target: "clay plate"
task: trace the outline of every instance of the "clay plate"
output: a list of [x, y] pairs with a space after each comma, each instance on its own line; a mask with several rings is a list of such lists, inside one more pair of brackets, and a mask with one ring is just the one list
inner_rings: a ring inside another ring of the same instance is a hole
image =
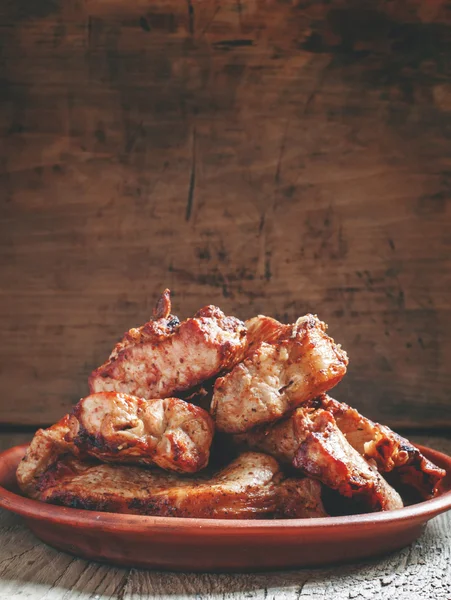
[[292, 568], [356, 560], [397, 550], [411, 543], [423, 532], [428, 520], [451, 508], [451, 457], [434, 450], [420, 446], [420, 450], [433, 462], [446, 469], [448, 474], [443, 483], [440, 495], [433, 499], [398, 510], [380, 513], [339, 517], [288, 520], [255, 520], [251, 521], [155, 517], [127, 515], [81, 510], [51, 505], [25, 498], [18, 494], [15, 476], [17, 466], [27, 446], [14, 447], [0, 454], [0, 506], [24, 517], [26, 523], [36, 536], [53, 547], [84, 558], [126, 566], [188, 571], [235, 571]]

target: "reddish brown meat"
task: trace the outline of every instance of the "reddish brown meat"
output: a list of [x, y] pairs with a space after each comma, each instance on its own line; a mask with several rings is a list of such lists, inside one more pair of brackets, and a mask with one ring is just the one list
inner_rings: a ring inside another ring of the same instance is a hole
[[148, 401], [133, 397], [114, 393], [98, 393], [79, 401], [71, 415], [66, 415], [60, 422], [45, 430], [38, 430], [17, 470], [17, 480], [22, 490], [28, 494], [42, 475], [64, 454], [80, 457], [92, 456], [107, 462], [157, 465], [165, 469], [185, 473], [193, 473], [207, 466], [214, 429], [212, 419], [205, 410], [176, 398], [160, 399]]
[[155, 318], [139, 328], [130, 330], [112, 352], [107, 362], [93, 372], [89, 378], [90, 392], [116, 391], [148, 399], [169, 397], [192, 388], [216, 375], [220, 372], [229, 370], [243, 358], [247, 346], [246, 329], [243, 323], [234, 317], [226, 317], [218, 307], [207, 306], [202, 309], [192, 318], [180, 323], [177, 318], [169, 314], [170, 310], [169, 290], [167, 290], [159, 301], [155, 313]]
[[345, 497], [359, 499], [371, 511], [385, 511], [403, 507], [403, 503], [401, 497], [379, 474], [376, 469], [372, 468], [352, 447], [338, 428], [331, 413], [319, 410], [312, 421], [311, 429], [296, 451], [293, 461], [293, 466], [302, 470], [306, 475], [316, 478]]
[[374, 422], [361, 415], [357, 410], [324, 394], [319, 399], [321, 405], [333, 415], [339, 428], [344, 434], [349, 443], [366, 459], [375, 463], [381, 473], [393, 473], [402, 484], [415, 488], [423, 499], [432, 498], [437, 492], [439, 483], [446, 473], [423, 456], [421, 452], [406, 439], [402, 437], [387, 427]]
[[214, 431], [213, 421], [208, 413], [199, 407], [176, 398], [144, 400], [133, 396], [111, 392], [104, 392], [91, 395], [80, 401], [74, 409], [71, 419], [71, 432], [65, 438], [74, 443], [83, 454], [88, 454], [106, 462], [157, 465], [164, 469], [186, 473], [194, 473], [205, 467], [208, 463], [210, 449]]
[[360, 500], [367, 510], [388, 510], [402, 507], [402, 501], [400, 497], [379, 474], [376, 469], [372, 468], [352, 447], [338, 428], [332, 415], [323, 409], [318, 409], [315, 405], [309, 404], [295, 410], [292, 415], [272, 425], [265, 426], [235, 437], [239, 444], [245, 444], [250, 448], [267, 452], [282, 461], [302, 470], [308, 476], [320, 480], [323, 484], [336, 490], [342, 495]]
[[299, 478], [292, 477], [280, 483], [279, 500], [279, 505], [276, 516], [286, 518], [308, 518], [327, 517], [328, 515], [324, 507], [322, 499], [322, 484], [318, 481], [309, 477]]
[[247, 431], [258, 425], [275, 421], [294, 408], [336, 385], [345, 375], [348, 361], [346, 353], [325, 333], [326, 326], [311, 314], [301, 318], [293, 325], [287, 326], [266, 317], [259, 317], [255, 323], [249, 322], [250, 351], [244, 361], [239, 364], [229, 373], [217, 379], [214, 389], [211, 411], [219, 431], [230, 433], [238, 433]]
[[313, 484], [309, 485], [304, 479], [292, 479], [282, 483], [283, 476], [276, 461], [271, 457], [260, 453], [248, 452], [240, 456], [225, 468], [216, 473], [209, 472], [193, 478], [183, 477], [156, 469], [106, 464], [91, 464], [67, 455], [63, 456], [40, 477], [30, 495], [45, 502], [85, 509], [132, 514], [181, 517], [251, 519], [274, 515], [292, 517], [325, 515], [320, 496], [320, 490]]
[[66, 453], [70, 453], [74, 455], [78, 455], [78, 451], [75, 445], [66, 440], [66, 436], [70, 430], [70, 416], [66, 415], [57, 423], [47, 429], [39, 429], [36, 433], [17, 469], [17, 480], [20, 487], [27, 495], [34, 497], [36, 487], [39, 480], [52, 464], [56, 462], [60, 456]]

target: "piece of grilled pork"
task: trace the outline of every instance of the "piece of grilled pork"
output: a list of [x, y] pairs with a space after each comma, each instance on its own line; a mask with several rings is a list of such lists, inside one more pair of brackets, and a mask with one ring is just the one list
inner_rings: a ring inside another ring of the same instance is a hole
[[76, 457], [92, 456], [106, 462], [155, 465], [168, 470], [191, 474], [207, 466], [214, 429], [212, 419], [204, 409], [175, 398], [145, 400], [130, 396], [110, 392], [90, 395], [75, 406], [72, 412], [50, 428], [38, 430], [18, 468], [17, 475], [19, 484], [25, 493], [61, 454], [69, 453]]
[[292, 478], [285, 480], [275, 459], [267, 455], [254, 452], [245, 452], [219, 472], [204, 472], [193, 477], [184, 477], [158, 469], [110, 464], [95, 464], [83, 461], [70, 454], [63, 454], [26, 490], [29, 496], [45, 502], [77, 508], [110, 512], [160, 516], [235, 519], [246, 519], [272, 517], [297, 517], [328, 516], [322, 504], [320, 484], [301, 478]]
[[221, 372], [229, 370], [243, 358], [247, 345], [246, 329], [244, 323], [234, 317], [228, 317], [216, 306], [207, 306], [198, 311], [195, 316], [180, 323], [177, 317], [170, 314], [171, 306], [169, 289], [165, 291], [157, 304], [153, 319], [142, 326], [128, 331], [112, 352], [108, 360], [90, 375], [89, 384], [91, 393], [110, 391], [129, 394], [148, 399], [170, 397], [191, 389]]
[[325, 332], [327, 326], [312, 315], [306, 315], [291, 325], [284, 325], [273, 319], [261, 316], [247, 322], [249, 349], [245, 359], [234, 367], [231, 372], [216, 380], [211, 407], [211, 411], [218, 430], [229, 433], [238, 433], [247, 431], [258, 425], [273, 422], [299, 405], [334, 387], [345, 376], [348, 359], [346, 353]]
[[249, 448], [266, 452], [284, 463], [290, 464], [310, 477], [314, 478], [348, 498], [352, 498], [360, 502], [363, 509], [369, 511], [391, 510], [404, 506], [401, 497], [385, 480], [348, 442], [338, 427], [331, 413], [323, 409], [314, 407], [310, 404], [298, 408], [288, 417], [274, 424], [257, 428], [247, 433], [235, 436], [237, 444], [244, 444]]

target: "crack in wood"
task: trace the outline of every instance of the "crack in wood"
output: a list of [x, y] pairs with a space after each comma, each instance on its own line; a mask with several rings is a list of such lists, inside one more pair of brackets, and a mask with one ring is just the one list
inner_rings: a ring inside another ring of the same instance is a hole
[[320, 73], [318, 77], [312, 90], [306, 100], [304, 107], [304, 114], [307, 114], [310, 107], [317, 94], [323, 86], [326, 79], [326, 75], [328, 74], [331, 69], [331, 63], [329, 63]]
[[37, 545], [36, 543], [35, 545], [28, 549], [22, 552], [6, 558], [0, 561], [0, 566], [4, 564], [4, 563], [8, 563], [8, 564], [12, 561], [20, 558], [36, 549]]
[[101, 569], [105, 570], [104, 574], [101, 578], [100, 580], [95, 587], [91, 595], [91, 597], [95, 598], [97, 594], [97, 592], [101, 587], [106, 579], [111, 576], [109, 569], [102, 565], [98, 565], [96, 571], [97, 574]]
[[196, 181], [196, 147], [195, 143], [196, 133], [195, 129], [193, 129], [192, 138], [192, 144], [191, 165], [189, 182], [187, 203], [185, 216], [185, 220], [188, 221], [190, 220], [192, 213], [194, 198], [194, 193]]
[[92, 49], [93, 33], [93, 20], [91, 16], [88, 17], [87, 26], [87, 43], [88, 49]]
[[194, 35], [195, 21], [195, 17], [194, 8], [191, 0], [186, 0], [187, 2], [188, 11], [188, 15], [189, 31], [191, 35]]
[[302, 595], [303, 590], [305, 586], [309, 580], [308, 576], [302, 583], [298, 589], [297, 592], [296, 596], [296, 600], [300, 600], [299, 599]]
[[62, 572], [55, 580], [51, 586], [49, 587], [48, 592], [49, 592], [55, 588], [56, 588], [59, 583], [64, 577], [73, 563], [76, 561], [78, 562], [79, 558], [73, 557], [66, 566]]
[[276, 165], [276, 169], [274, 179], [276, 186], [278, 186], [280, 182], [280, 178], [281, 168], [283, 158], [285, 151], [287, 134], [288, 130], [289, 123], [289, 119], [287, 119], [285, 125], [284, 131], [282, 137], [277, 164]]
[[115, 589], [113, 593], [113, 598], [117, 598], [117, 600], [124, 600], [126, 589], [133, 571], [135, 570], [133, 569], [129, 569], [128, 571], [121, 580], [118, 585]]
[[251, 39], [226, 39], [213, 43], [213, 47], [226, 50], [227, 49], [237, 47], [246, 47], [253, 46], [255, 42]]

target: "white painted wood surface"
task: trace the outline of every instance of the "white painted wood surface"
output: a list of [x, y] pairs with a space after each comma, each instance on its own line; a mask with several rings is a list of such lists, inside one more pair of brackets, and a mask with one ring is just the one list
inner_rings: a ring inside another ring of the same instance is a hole
[[[28, 531], [19, 517], [0, 511], [0, 599], [23, 600], [27, 599], [38, 600], [136, 600], [168, 598], [172, 600], [184, 599], [233, 600], [244, 599], [267, 600], [346, 600], [350, 599], [381, 600], [451, 600], [451, 511], [430, 522], [424, 535], [410, 547], [384, 558], [345, 566], [282, 572], [242, 574], [195, 574], [150, 572], [136, 569], [122, 569], [85, 561], [57, 551], [43, 544]], [[441, 437], [427, 437], [423, 435], [411, 439], [451, 453], [451, 440]], [[0, 438], [0, 449], [23, 442], [30, 438], [30, 434], [2, 434]]]

